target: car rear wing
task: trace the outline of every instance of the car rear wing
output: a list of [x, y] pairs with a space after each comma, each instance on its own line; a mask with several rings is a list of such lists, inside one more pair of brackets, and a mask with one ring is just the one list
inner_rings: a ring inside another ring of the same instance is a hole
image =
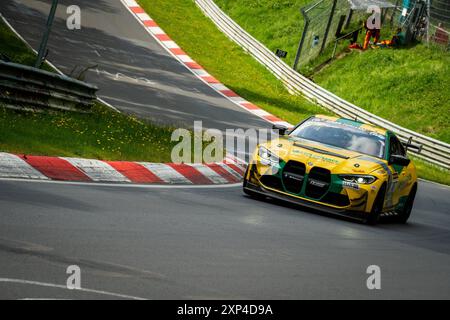
[[407, 141], [402, 141], [403, 146], [405, 147], [406, 151], [408, 151], [408, 149], [413, 149], [418, 153], [420, 153], [422, 149], [423, 144], [418, 144], [412, 143], [412, 138], [414, 137], [410, 137]]

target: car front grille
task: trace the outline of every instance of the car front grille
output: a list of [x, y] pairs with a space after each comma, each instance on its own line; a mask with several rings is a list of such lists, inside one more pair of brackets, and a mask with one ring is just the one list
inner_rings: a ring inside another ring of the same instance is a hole
[[329, 170], [323, 168], [317, 167], [313, 167], [310, 171], [308, 177], [305, 194], [309, 197], [317, 199], [322, 197], [328, 191], [331, 181], [331, 175]]
[[[306, 196], [313, 199], [321, 199], [322, 202], [337, 206], [348, 206], [350, 203], [348, 196], [332, 192], [328, 192], [331, 182], [331, 172], [327, 169], [319, 167], [313, 167], [310, 171], [308, 175], [306, 175], [306, 167], [304, 163], [290, 160], [284, 167], [280, 177], [276, 175], [264, 175], [260, 177], [260, 180], [263, 185], [269, 188], [281, 191], [286, 191], [301, 196]], [[304, 194], [302, 191], [304, 184], [306, 184]]]
[[277, 189], [278, 190], [283, 191], [282, 183], [279, 177], [275, 176], [267, 175], [263, 175], [260, 179], [261, 183], [265, 186], [273, 189]]
[[299, 194], [301, 192], [305, 176], [306, 170], [305, 164], [295, 161], [289, 161], [285, 166], [283, 170], [282, 177], [285, 188], [287, 191], [295, 194]]

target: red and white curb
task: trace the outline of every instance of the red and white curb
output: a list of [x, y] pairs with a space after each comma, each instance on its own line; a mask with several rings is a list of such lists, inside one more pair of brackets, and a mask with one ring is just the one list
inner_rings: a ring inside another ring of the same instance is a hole
[[[0, 178], [27, 179], [81, 182], [103, 182], [111, 183], [199, 185], [226, 184], [232, 184], [240, 182], [246, 169], [246, 164], [237, 158], [228, 156], [223, 163], [205, 164], [168, 164], [141, 162], [113, 161], [106, 161], [64, 157], [26, 156], [0, 152]], [[134, 0], [121, 0], [124, 5], [155, 40], [175, 58], [198, 78], [228, 100], [240, 107], [270, 123], [292, 127], [289, 123], [282, 120], [244, 99], [220, 82], [184, 52]]]
[[224, 97], [236, 105], [261, 118], [270, 123], [291, 127], [292, 125], [271, 114], [241, 97], [236, 93], [227, 87], [210, 74], [200, 65], [191, 58], [173, 41], [143, 9], [135, 0], [120, 0], [124, 5], [155, 40], [161, 44], [166, 50], [198, 78]]
[[0, 178], [29, 179], [80, 182], [99, 182], [118, 183], [149, 184], [205, 185], [220, 184], [232, 184], [240, 182], [245, 170], [245, 164], [236, 158], [226, 157], [224, 163], [202, 164], [168, 164], [141, 162], [113, 161], [90, 160], [77, 158], [18, 155], [0, 152]]

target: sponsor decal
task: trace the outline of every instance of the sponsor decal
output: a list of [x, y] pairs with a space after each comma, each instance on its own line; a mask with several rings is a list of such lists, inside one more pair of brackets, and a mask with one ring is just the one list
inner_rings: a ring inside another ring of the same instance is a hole
[[[364, 124], [362, 123], [354, 122], [350, 120], [351, 121], [345, 121], [345, 119], [337, 119], [335, 122], [339, 123], [339, 125], [350, 128], [359, 130], [365, 133], [376, 137], [380, 139], [384, 139], [385, 137], [384, 135], [377, 132], [370, 128], [366, 128], [359, 126]], [[323, 121], [328, 121], [325, 119], [320, 119]], [[357, 125], [357, 126], [355, 125], [356, 123]]]
[[293, 175], [286, 173], [284, 173], [284, 177], [287, 178], [292, 179], [297, 181], [301, 181], [300, 182], [304, 180], [304, 177], [303, 176]]
[[387, 164], [381, 160], [366, 156], [360, 156], [359, 159], [379, 164], [387, 174], [388, 175], [385, 201], [387, 206], [389, 207], [393, 205], [393, 194], [395, 190], [397, 183], [398, 182], [393, 179], [393, 174], [391, 170]]
[[397, 181], [398, 179], [398, 173], [396, 172], [395, 171], [392, 175], [392, 177], [393, 181]]
[[327, 158], [329, 157], [314, 154], [303, 150], [295, 149], [291, 152], [294, 154], [300, 154], [316, 160], [321, 160], [321, 161], [335, 164], [339, 164], [341, 162], [337, 160], [332, 158]]
[[359, 185], [356, 183], [345, 181], [342, 182], [343, 187], [351, 188], [352, 189], [359, 190]]
[[327, 184], [327, 183], [315, 180], [310, 179], [309, 181], [308, 181], [310, 185], [316, 186], [321, 188], [326, 186]]

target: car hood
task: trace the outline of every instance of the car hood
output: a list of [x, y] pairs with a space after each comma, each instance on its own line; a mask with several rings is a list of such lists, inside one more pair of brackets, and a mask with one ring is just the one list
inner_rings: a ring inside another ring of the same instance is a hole
[[387, 168], [386, 162], [381, 159], [360, 153], [340, 148], [330, 146], [309, 140], [299, 139], [295, 139], [287, 137], [282, 137], [268, 142], [261, 145], [268, 149], [286, 163], [290, 160], [302, 162], [308, 167], [320, 167], [325, 168], [336, 174], [368, 174], [376, 170], [383, 170]]

